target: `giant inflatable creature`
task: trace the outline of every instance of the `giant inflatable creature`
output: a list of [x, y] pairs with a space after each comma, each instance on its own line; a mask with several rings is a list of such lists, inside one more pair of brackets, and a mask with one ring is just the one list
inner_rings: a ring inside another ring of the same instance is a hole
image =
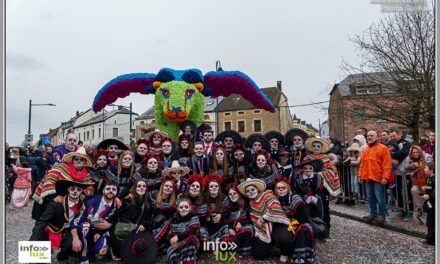
[[251, 103], [257, 108], [261, 108], [271, 112], [276, 112], [272, 103], [253, 81], [245, 74], [239, 71], [212, 71], [203, 75], [199, 69], [175, 70], [168, 68], [163, 68], [157, 74], [145, 73], [135, 73], [122, 75], [117, 77], [106, 84], [98, 93], [95, 97], [93, 104], [93, 109], [96, 113], [101, 110], [107, 105], [111, 104], [119, 98], [127, 97], [130, 93], [152, 94], [156, 95], [154, 105], [156, 126], [160, 130], [167, 133], [172, 138], [176, 140], [180, 132], [179, 123], [187, 120], [192, 122], [198, 127], [203, 120], [204, 112], [204, 97], [208, 96], [215, 97], [223, 96], [225, 97], [234, 94], [240, 95]]

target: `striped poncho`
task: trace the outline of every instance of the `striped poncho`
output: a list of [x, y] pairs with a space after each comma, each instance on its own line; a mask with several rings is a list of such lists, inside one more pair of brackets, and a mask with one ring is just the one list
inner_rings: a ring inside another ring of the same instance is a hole
[[[255, 236], [264, 242], [269, 243], [271, 242], [272, 222], [284, 224], [286, 225], [286, 229], [290, 222], [282, 208], [279, 201], [274, 194], [270, 191], [265, 191], [256, 199], [250, 201], [250, 216], [255, 228]], [[260, 227], [258, 227], [257, 222], [260, 218], [264, 219], [266, 222]]]
[[341, 193], [340, 186], [340, 180], [338, 174], [337, 168], [336, 167], [330, 160], [327, 154], [310, 154], [305, 157], [304, 160], [305, 161], [321, 159], [323, 163], [323, 169], [320, 173], [321, 176], [323, 180], [325, 188], [329, 191], [330, 195], [335, 196], [339, 195]]
[[47, 196], [56, 193], [56, 182], [59, 180], [73, 181], [71, 180], [80, 181], [91, 181], [90, 175], [85, 167], [79, 172], [74, 168], [72, 164], [56, 163], [52, 168], [52, 169], [48, 171], [40, 183], [37, 187], [33, 196], [34, 200], [41, 204], [43, 203], [43, 199]]

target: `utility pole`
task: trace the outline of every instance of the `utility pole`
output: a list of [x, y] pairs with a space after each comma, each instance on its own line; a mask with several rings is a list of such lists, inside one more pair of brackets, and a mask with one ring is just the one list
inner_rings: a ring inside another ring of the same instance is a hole
[[129, 125], [130, 133], [130, 147], [132, 144], [132, 139], [133, 135], [131, 134], [133, 134], [132, 129], [132, 102], [130, 102], [130, 108], [129, 106], [130, 112], [130, 127]]
[[[218, 110], [219, 100], [217, 96], [216, 101], [215, 113], [216, 121], [216, 137], [219, 133], [219, 125], [220, 127], [219, 120], [219, 108]], [[216, 62], [216, 71], [223, 71], [220, 60], [219, 60], [217, 61]]]

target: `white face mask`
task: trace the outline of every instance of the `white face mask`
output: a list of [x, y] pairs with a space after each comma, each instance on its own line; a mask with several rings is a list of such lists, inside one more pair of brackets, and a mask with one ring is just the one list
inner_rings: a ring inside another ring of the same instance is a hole
[[141, 181], [139, 181], [136, 186], [136, 193], [140, 196], [142, 197], [146, 192], [147, 188], [147, 186], [145, 182]]
[[162, 152], [167, 155], [171, 153], [172, 149], [172, 146], [170, 142], [167, 141], [163, 143], [162, 146]]
[[169, 181], [166, 181], [164, 184], [163, 190], [164, 194], [169, 195], [171, 194], [174, 188], [173, 183]]
[[216, 198], [219, 192], [219, 184], [216, 182], [210, 182], [209, 185], [209, 191], [212, 198]]
[[97, 159], [96, 164], [99, 165], [97, 166], [102, 168], [105, 167], [107, 164], [107, 157], [103, 155], [102, 155]]
[[238, 194], [235, 190], [231, 189], [228, 194], [229, 198], [232, 201], [230, 202], [236, 203], [238, 200]]
[[181, 148], [186, 150], [186, 148], [187, 150], [189, 145], [188, 141], [184, 140], [182, 141], [181, 142]]
[[156, 171], [158, 167], [158, 163], [156, 159], [152, 158], [148, 160], [147, 165], [148, 170], [152, 172]]
[[109, 155], [113, 157], [117, 155], [118, 147], [117, 145], [110, 145], [108, 148]]
[[191, 183], [189, 192], [192, 197], [195, 197], [200, 195], [200, 183], [196, 181], [192, 183]]
[[131, 156], [129, 155], [127, 155], [123, 157], [122, 160], [122, 164], [123, 168], [129, 168], [132, 164], [133, 160]]
[[267, 162], [267, 161], [264, 155], [258, 155], [257, 158], [257, 167], [261, 169], [262, 169], [266, 166]]
[[115, 195], [116, 197], [117, 191], [117, 186], [112, 185], [108, 185], [104, 188], [103, 192], [104, 196], [108, 199], [111, 200]]
[[137, 149], [137, 151], [138, 155], [142, 156], [142, 157], [146, 155], [148, 151], [148, 148], [146, 144], [140, 144]]
[[304, 166], [303, 169], [304, 174], [309, 177], [313, 174], [313, 166]]
[[278, 183], [276, 186], [276, 191], [277, 195], [281, 197], [285, 197], [287, 195], [288, 189], [287, 191], [287, 187], [286, 185], [282, 183]]
[[181, 217], [184, 217], [190, 213], [191, 209], [191, 207], [188, 202], [184, 201], [183, 201], [181, 202], [180, 202], [178, 207], [178, 211]]
[[314, 142], [313, 144], [312, 142], [312, 151], [316, 153], [321, 153], [322, 148], [322, 144], [318, 142]]
[[76, 186], [69, 186], [68, 189], [69, 196], [70, 198], [76, 200], [74, 199], [78, 199], [83, 191], [83, 188]]
[[254, 142], [253, 145], [252, 144], [254, 150], [256, 151], [257, 150], [261, 150], [262, 148], [262, 144], [259, 142]]
[[258, 194], [258, 189], [257, 191], [256, 187], [251, 185], [252, 186], [249, 186], [245, 189], [247, 197], [250, 199], [254, 199], [256, 198]]
[[161, 141], [161, 136], [158, 134], [154, 134], [153, 136], [153, 140], [152, 140], [154, 145], [160, 145]]
[[218, 152], [217, 150], [215, 154], [217, 161], [222, 162], [223, 162], [224, 158], [224, 152], [220, 150]]
[[295, 148], [301, 148], [303, 145], [303, 141], [301, 137], [295, 136], [293, 139], [293, 143]]

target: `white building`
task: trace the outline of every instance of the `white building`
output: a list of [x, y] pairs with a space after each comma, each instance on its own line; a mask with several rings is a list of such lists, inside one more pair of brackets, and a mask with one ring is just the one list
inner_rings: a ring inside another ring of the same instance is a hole
[[329, 127], [328, 120], [324, 121], [321, 125], [320, 131], [320, 135], [321, 137], [325, 137], [329, 136]]
[[[84, 118], [82, 123], [77, 122], [73, 128], [74, 132], [77, 136], [79, 140], [83, 141], [84, 145], [89, 146], [99, 144], [102, 140], [112, 138], [119, 140], [125, 144], [129, 145], [130, 141], [130, 111], [121, 107], [117, 109], [107, 112], [102, 112], [97, 115], [93, 113], [89, 115], [93, 118], [88, 119]], [[134, 119], [139, 115], [136, 113], [132, 113], [133, 127], [134, 131]]]

